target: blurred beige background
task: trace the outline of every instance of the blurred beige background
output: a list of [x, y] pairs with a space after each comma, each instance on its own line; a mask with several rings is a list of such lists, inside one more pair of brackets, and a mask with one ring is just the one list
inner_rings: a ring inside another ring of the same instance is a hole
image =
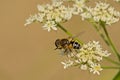
[[[51, 1], [49, 0], [0, 0], [0, 80], [112, 80], [112, 79], [117, 72], [117, 70], [104, 70], [102, 71], [100, 76], [94, 75], [90, 73], [87, 71], [81, 71], [80, 69], [76, 68], [70, 68], [66, 70], [63, 69], [63, 64], [59, 63], [65, 59], [63, 57], [59, 55], [58, 51], [55, 51], [54, 41], [58, 38], [68, 37], [65, 33], [60, 30], [56, 31], [58, 32], [53, 31], [49, 33], [48, 32], [43, 30], [41, 26], [41, 24], [34, 23], [34, 24], [29, 25], [29, 27], [25, 27], [24, 25], [26, 18], [28, 18], [30, 14], [34, 14], [37, 10], [36, 5], [39, 4], [43, 4], [48, 3]], [[79, 38], [85, 42], [87, 42], [90, 40], [99, 40], [102, 45], [103, 45], [104, 49], [108, 49], [110, 51], [106, 45], [98, 35], [94, 29], [88, 22], [82, 22], [79, 17], [74, 16], [70, 21], [64, 24], [68, 30], [72, 32], [74, 34], [76, 34], [82, 31], [86, 32], [79, 37]], [[117, 47], [117, 48], [120, 52], [120, 35], [117, 34], [120, 34], [120, 21], [112, 26], [108, 27], [109, 32], [111, 37], [112, 37], [114, 42]], [[110, 3], [115, 6], [118, 11], [120, 7], [120, 5], [119, 4], [115, 4], [115, 2]], [[104, 60], [102, 64], [109, 65], [113, 65]], [[113, 55], [109, 56], [114, 59], [116, 59], [117, 58]]]

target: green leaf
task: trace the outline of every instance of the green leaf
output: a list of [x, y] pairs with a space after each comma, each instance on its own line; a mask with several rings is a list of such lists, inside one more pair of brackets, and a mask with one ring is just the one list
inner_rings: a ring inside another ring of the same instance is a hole
[[120, 69], [119, 71], [113, 79], [114, 80], [120, 80]]

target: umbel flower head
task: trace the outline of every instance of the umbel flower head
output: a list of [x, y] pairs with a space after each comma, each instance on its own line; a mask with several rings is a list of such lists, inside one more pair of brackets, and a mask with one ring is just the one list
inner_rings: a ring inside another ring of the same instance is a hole
[[97, 2], [95, 7], [94, 8], [88, 7], [85, 8], [85, 13], [84, 11], [81, 15], [83, 20], [86, 19], [92, 20], [91, 19], [95, 22], [100, 22], [101, 21], [105, 23], [106, 25], [110, 25], [114, 23], [119, 21], [120, 16], [120, 12], [115, 10], [114, 7], [110, 6], [111, 5], [103, 2]]
[[115, 0], [113, 1], [120, 2], [120, 0]]
[[83, 12], [84, 7], [86, 6], [85, 3], [87, 0], [73, 0], [74, 4], [73, 5], [73, 14], [78, 15], [82, 12]]
[[83, 45], [79, 51], [75, 54], [74, 53], [74, 57], [72, 56], [73, 57], [69, 57], [69, 61], [62, 62], [62, 63], [64, 66], [64, 68], [68, 68], [68, 67], [76, 65], [75, 66], [77, 65], [78, 66], [83, 70], [90, 70], [88, 71], [93, 72], [93, 74], [99, 74], [97, 75], [101, 74], [99, 72], [104, 69], [101, 68], [101, 66], [99, 62], [104, 58], [102, 57], [107, 57], [111, 54], [107, 52], [109, 51], [106, 51], [102, 50], [102, 48], [99, 43], [100, 42], [95, 41], [91, 41], [86, 44], [83, 44]]
[[29, 17], [26, 21], [25, 26], [34, 22], [35, 21], [40, 22], [44, 24], [43, 28], [49, 31], [52, 29], [55, 30], [57, 30], [57, 23], [65, 22], [69, 20], [70, 18], [71, 20], [72, 14], [72, 8], [64, 6], [62, 1], [55, 1], [53, 2], [51, 3], [53, 4], [39, 5], [37, 7], [39, 12], [38, 13], [34, 15]]

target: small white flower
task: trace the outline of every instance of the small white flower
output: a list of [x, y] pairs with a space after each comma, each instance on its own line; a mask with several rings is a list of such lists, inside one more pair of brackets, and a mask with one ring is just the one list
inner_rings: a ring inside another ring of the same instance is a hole
[[95, 63], [91, 60], [89, 60], [87, 61], [88, 65], [93, 65]]
[[106, 57], [107, 57], [111, 55], [111, 53], [108, 54], [108, 51], [106, 50], [102, 52], [104, 53], [99, 55]]
[[120, 0], [115, 0], [113, 1], [120, 2]]
[[37, 5], [38, 11], [43, 12], [44, 12], [45, 8], [45, 5]]
[[73, 14], [77, 15], [81, 13], [82, 11], [83, 13], [83, 7], [84, 9], [86, 0], [74, 0], [73, 9]]
[[100, 75], [100, 71], [102, 71], [103, 70], [100, 65], [101, 64], [95, 64], [91, 65], [91, 68], [89, 68], [90, 72], [93, 72], [93, 74], [97, 74]]
[[103, 10], [108, 8], [110, 4], [105, 3], [101, 2], [97, 3], [96, 2], [96, 6], [95, 9], [99, 9], [97, 10], [102, 9]]
[[29, 15], [31, 16], [27, 19], [25, 24], [24, 25], [26, 26], [32, 23], [36, 20], [37, 16], [37, 14], [33, 15], [35, 16]]
[[45, 15], [44, 13], [38, 13], [37, 18], [36, 16], [36, 21], [41, 22], [43, 22]]
[[54, 6], [49, 4], [46, 4], [46, 10], [53, 10], [54, 8]]
[[86, 56], [81, 56], [81, 61], [85, 63], [86, 61], [87, 63], [88, 57], [89, 56], [84, 55]]
[[65, 69], [73, 65], [73, 61], [70, 60], [63, 62], [60, 63], [64, 65], [64, 69]]
[[47, 21], [43, 27], [45, 30], [48, 30], [48, 33], [51, 29], [56, 30], [57, 30], [56, 25], [54, 21]]
[[86, 12], [85, 12], [81, 14], [82, 18], [82, 20], [89, 18], [93, 17], [92, 16], [90, 13]]
[[61, 6], [63, 2], [61, 1], [54, 1], [52, 5], [55, 7], [57, 7]]
[[77, 59], [79, 60], [75, 60], [75, 64], [76, 63], [80, 64], [81, 63], [81, 59]]
[[82, 64], [81, 66], [81, 70], [87, 70], [87, 65], [86, 64]]
[[62, 11], [64, 14], [60, 16], [64, 18], [64, 20], [68, 20], [67, 21], [71, 19], [72, 17], [72, 8], [68, 8], [64, 11]]

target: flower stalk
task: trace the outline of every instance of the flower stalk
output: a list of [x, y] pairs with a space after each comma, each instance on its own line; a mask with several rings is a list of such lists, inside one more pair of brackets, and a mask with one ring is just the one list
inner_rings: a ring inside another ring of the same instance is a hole
[[120, 63], [113, 60], [107, 57], [105, 57], [103, 58], [110, 62], [119, 66], [120, 66]]
[[[115, 53], [119, 60], [120, 62], [120, 56], [115, 46], [114, 46], [114, 44], [113, 44], [112, 40], [110, 38], [109, 34], [108, 33], [106, 28], [105, 25], [101, 22], [101, 24], [100, 25], [96, 23], [94, 21], [88, 20], [89, 22], [92, 23], [93, 26], [99, 34], [103, 40], [111, 49], [113, 53]], [[109, 58], [104, 58], [112, 63], [117, 64], [117, 65], [120, 65], [120, 63], [117, 62], [112, 60], [112, 59]], [[103, 29], [101, 30], [101, 29]], [[103, 31], [102, 30], [103, 30]], [[104, 34], [105, 33], [105, 34]]]
[[115, 53], [116, 54], [120, 62], [120, 54], [118, 52], [111, 39], [105, 26], [103, 25], [102, 27], [104, 31], [109, 44], [108, 46], [110, 47], [114, 54]]
[[104, 69], [120, 69], [120, 67], [101, 67]]
[[[57, 23], [57, 27], [58, 27], [63, 31], [69, 36], [72, 37], [74, 35], [66, 29], [61, 25]], [[83, 42], [77, 38], [74, 39], [77, 40], [82, 46], [83, 44]]]

